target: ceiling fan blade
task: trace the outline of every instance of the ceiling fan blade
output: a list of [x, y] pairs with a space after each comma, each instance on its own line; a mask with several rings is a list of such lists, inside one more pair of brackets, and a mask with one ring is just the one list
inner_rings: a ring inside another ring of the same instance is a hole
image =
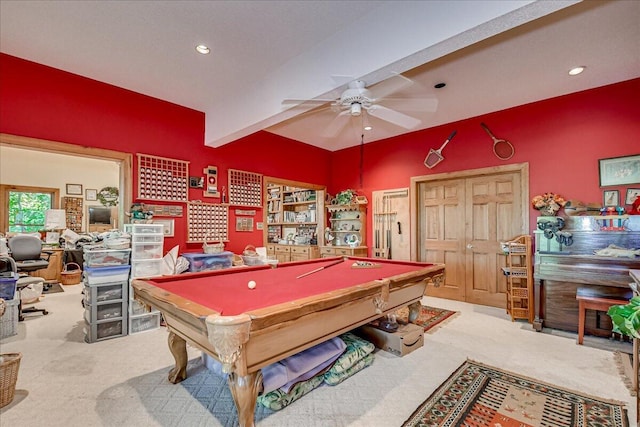
[[418, 126], [421, 122], [421, 120], [415, 118], [404, 114], [399, 112], [395, 110], [390, 109], [381, 105], [374, 105], [368, 108], [368, 112], [370, 115], [404, 128], [407, 129], [412, 129]]
[[395, 74], [395, 75], [372, 86], [368, 88], [372, 93], [374, 95], [374, 99], [380, 99], [410, 86], [414, 83], [412, 80], [400, 74]]
[[285, 104], [298, 104], [315, 103], [319, 104], [329, 102], [334, 102], [336, 98], [332, 99], [325, 99], [317, 98], [315, 99], [284, 99], [282, 102], [283, 106]]
[[338, 135], [342, 130], [349, 122], [351, 116], [349, 110], [345, 110], [338, 114], [329, 124], [322, 133], [322, 136], [326, 138], [332, 138]]
[[412, 111], [435, 112], [438, 106], [438, 99], [433, 97], [427, 98], [386, 98], [383, 100], [385, 105], [392, 109], [399, 109], [405, 111]]

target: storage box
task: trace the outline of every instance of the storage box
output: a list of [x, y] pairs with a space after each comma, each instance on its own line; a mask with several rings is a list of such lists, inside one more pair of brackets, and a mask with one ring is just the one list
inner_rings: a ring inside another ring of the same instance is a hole
[[0, 276], [0, 298], [8, 301], [13, 299], [15, 295], [16, 289], [16, 284], [19, 277], [17, 273], [7, 272]]
[[228, 268], [232, 267], [233, 256], [232, 252], [225, 251], [215, 254], [193, 253], [184, 253], [181, 255], [189, 261], [189, 272], [195, 272]]
[[83, 255], [84, 263], [86, 267], [102, 267], [111, 266], [128, 265], [129, 263], [131, 253], [131, 249], [102, 249], [88, 250], [85, 248]]
[[17, 328], [19, 317], [19, 311], [20, 297], [18, 293], [13, 298], [9, 300], [5, 300], [6, 307], [4, 314], [0, 318], [0, 339], [15, 335], [17, 334]]
[[115, 282], [127, 281], [131, 267], [128, 265], [122, 265], [124, 266], [102, 267], [98, 267], [94, 268], [86, 266], [84, 272], [87, 284], [90, 285]]
[[392, 333], [367, 325], [363, 326], [357, 330], [358, 335], [373, 343], [377, 347], [383, 350], [398, 356], [403, 356], [423, 346], [424, 344], [424, 328], [414, 324], [407, 324], [405, 325], [400, 325], [397, 331]]

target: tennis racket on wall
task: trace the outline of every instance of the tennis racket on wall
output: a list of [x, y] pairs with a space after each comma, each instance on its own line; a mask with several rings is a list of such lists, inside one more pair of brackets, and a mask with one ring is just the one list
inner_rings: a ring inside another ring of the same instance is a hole
[[424, 161], [425, 167], [432, 168], [442, 161], [444, 158], [441, 153], [445, 147], [453, 138], [458, 131], [454, 130], [443, 144], [438, 150], [430, 149], [428, 154]]
[[485, 124], [481, 122], [481, 125], [494, 142], [493, 147], [493, 151], [496, 156], [497, 157], [502, 160], [508, 160], [513, 156], [515, 151], [514, 148], [510, 142], [504, 139], [500, 139], [496, 138]]

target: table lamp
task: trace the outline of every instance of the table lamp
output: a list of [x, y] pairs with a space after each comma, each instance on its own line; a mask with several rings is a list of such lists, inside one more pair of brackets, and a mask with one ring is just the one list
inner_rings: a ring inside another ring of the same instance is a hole
[[47, 229], [45, 243], [59, 243], [60, 231], [67, 228], [66, 223], [66, 211], [63, 209], [49, 209], [45, 211], [45, 231]]

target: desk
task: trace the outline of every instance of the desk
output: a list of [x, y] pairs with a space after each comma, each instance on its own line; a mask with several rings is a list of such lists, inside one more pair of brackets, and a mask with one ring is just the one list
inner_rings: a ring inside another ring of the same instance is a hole
[[[275, 268], [264, 266], [218, 270], [149, 279], [135, 279], [132, 283], [135, 298], [160, 310], [163, 314], [169, 330], [169, 347], [177, 363], [168, 376], [174, 384], [185, 379], [187, 361], [186, 340], [223, 363], [223, 370], [230, 373], [228, 382], [237, 408], [241, 426], [253, 426], [256, 399], [262, 388], [261, 368], [346, 332], [404, 306], [409, 305], [412, 315], [417, 316], [428, 281], [441, 282], [444, 276], [444, 265], [404, 262], [375, 259], [378, 268], [353, 268], [354, 262], [363, 258], [326, 258], [282, 264]], [[246, 284], [251, 280], [256, 281], [257, 287], [251, 291]], [[297, 277], [322, 267], [326, 268], [301, 278]]]
[[34, 271], [29, 274], [31, 276], [44, 278], [47, 282], [61, 282], [62, 260], [64, 250], [60, 248], [43, 248], [43, 258], [47, 259], [45, 252], [50, 252], [51, 254], [49, 257], [49, 263], [48, 268]]

